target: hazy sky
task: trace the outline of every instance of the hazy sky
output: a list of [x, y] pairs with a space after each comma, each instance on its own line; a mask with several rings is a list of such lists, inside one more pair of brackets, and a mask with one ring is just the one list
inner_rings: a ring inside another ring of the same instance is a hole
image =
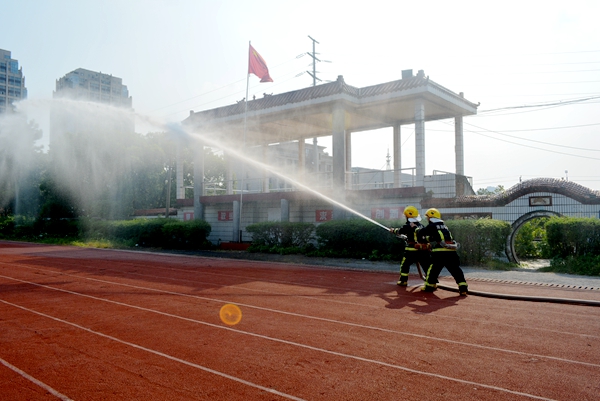
[[[199, 111], [230, 104], [245, 97], [248, 45], [249, 40], [266, 61], [274, 82], [260, 84], [257, 77], [250, 78], [250, 95], [276, 94], [311, 86], [313, 80], [305, 71], [312, 70], [311, 59], [306, 53], [312, 51], [312, 37], [319, 41], [317, 51], [324, 62], [317, 65], [318, 76], [325, 81], [343, 75], [347, 84], [360, 87], [401, 79], [402, 69], [423, 70], [430, 79], [480, 105], [478, 115], [464, 118], [465, 174], [473, 177], [474, 189], [500, 185], [509, 188], [523, 180], [539, 177], [567, 178], [593, 189], [600, 189], [600, 35], [597, 29], [600, 1], [582, 1], [387, 1], [351, 2], [347, 1], [187, 0], [0, 0], [1, 19], [0, 48], [9, 50], [22, 67], [30, 99], [51, 99], [56, 80], [78, 67], [119, 76], [128, 87], [137, 113], [180, 123], [192, 110]], [[435, 170], [455, 172], [453, 120], [426, 124], [426, 175]], [[385, 168], [387, 151], [392, 147], [391, 128], [372, 133], [353, 133], [352, 166]], [[402, 127], [402, 167], [414, 167], [414, 126]]]

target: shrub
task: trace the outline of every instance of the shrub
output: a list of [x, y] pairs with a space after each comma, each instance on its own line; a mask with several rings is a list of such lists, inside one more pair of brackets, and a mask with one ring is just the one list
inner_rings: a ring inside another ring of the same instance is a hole
[[121, 241], [125, 241], [142, 246], [153, 247], [160, 247], [163, 241], [162, 236], [162, 226], [170, 221], [167, 219], [135, 219], [133, 220], [105, 221], [96, 221], [90, 224], [88, 228], [88, 238], [92, 238], [96, 239], [103, 238], [111, 238]]
[[460, 245], [458, 252], [461, 259], [461, 264], [475, 266], [482, 265], [494, 258], [504, 255], [506, 241], [510, 233], [511, 227], [509, 223], [504, 221], [489, 219], [478, 219], [476, 220], [447, 220], [446, 224], [452, 233], [453, 237]]
[[12, 238], [19, 239], [26, 239], [35, 237], [39, 237], [39, 234], [36, 235], [34, 228], [35, 219], [27, 217], [15, 216], [14, 219], [14, 228]]
[[15, 225], [14, 218], [13, 216], [10, 216], [6, 217], [0, 217], [0, 237], [10, 237], [14, 232]]
[[136, 219], [134, 220], [110, 221], [89, 221], [85, 224], [86, 228], [86, 237], [90, 239], [113, 239], [140, 246], [180, 249], [193, 249], [207, 246], [206, 239], [210, 233], [211, 227], [207, 222], [199, 220], [185, 221], [166, 219]]
[[540, 258], [546, 256], [547, 245], [545, 225], [548, 220], [548, 217], [541, 217], [529, 221], [520, 227], [515, 237], [514, 245], [516, 254], [520, 258]]
[[164, 241], [163, 247], [166, 247], [174, 249], [193, 249], [205, 247], [207, 241], [206, 239], [210, 233], [211, 229], [210, 225], [207, 222], [199, 220], [187, 221], [182, 222], [182, 221], [171, 220], [164, 224], [161, 231]]
[[259, 250], [264, 253], [266, 248], [270, 252], [279, 253], [279, 249], [287, 249], [286, 253], [291, 253], [290, 249], [305, 249], [313, 240], [313, 235], [315, 228], [314, 224], [310, 223], [292, 222], [262, 222], [247, 226], [246, 229], [252, 236], [252, 240], [251, 251]]
[[578, 256], [569, 256], [563, 259], [557, 258], [552, 259], [550, 266], [540, 268], [539, 271], [548, 272], [555, 272], [573, 274], [596, 276], [600, 276], [600, 255], [591, 255]]
[[80, 231], [77, 219], [71, 218], [38, 218], [33, 225], [33, 232], [40, 235], [51, 237], [63, 237], [61, 238], [70, 237], [74, 238], [78, 237]]
[[[391, 254], [396, 259], [401, 258], [404, 244], [383, 228], [367, 220], [359, 219], [353, 219], [351, 220], [334, 220], [320, 224], [316, 229], [316, 233], [320, 254], [327, 254], [334, 257], [368, 258], [374, 260], [385, 259], [389, 259]], [[394, 226], [398, 227], [403, 224], [401, 221], [390, 222], [389, 226]]]
[[565, 258], [571, 256], [600, 255], [600, 220], [593, 218], [551, 217], [546, 224], [546, 233], [549, 253], [551, 257]]

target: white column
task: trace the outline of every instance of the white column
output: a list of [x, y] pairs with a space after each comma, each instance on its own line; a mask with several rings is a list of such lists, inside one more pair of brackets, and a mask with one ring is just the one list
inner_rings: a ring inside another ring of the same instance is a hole
[[464, 154], [463, 131], [463, 117], [458, 115], [455, 119], [455, 160], [456, 166], [455, 173], [458, 175], [465, 175], [464, 168]]
[[[234, 193], [234, 191], [233, 172], [234, 168], [234, 162], [233, 158], [226, 154], [225, 155], [227, 166], [227, 189], [226, 194], [230, 195]], [[241, 177], [237, 177], [238, 183], [242, 180], [243, 180], [243, 176], [239, 176]], [[243, 175], [244, 171], [243, 172], [243, 168], [241, 174]]]
[[319, 175], [319, 162], [320, 164], [319, 157], [318, 140], [317, 138], [313, 138], [313, 161], [312, 159], [313, 165], [314, 183], [318, 186], [320, 185], [321, 181], [321, 179]]
[[306, 169], [305, 168], [306, 161], [305, 140], [301, 138], [298, 142], [298, 166], [297, 170], [298, 178], [303, 184], [305, 181], [305, 173]]
[[200, 201], [200, 197], [204, 195], [204, 146], [201, 142], [195, 147], [194, 158], [194, 178], [193, 182], [194, 186], [194, 220], [204, 220], [204, 205]]
[[181, 141], [177, 141], [177, 153], [175, 165], [175, 180], [177, 183], [177, 189], [175, 193], [175, 199], [185, 199], [185, 189], [183, 186], [183, 158], [181, 155]]
[[415, 131], [416, 173], [416, 186], [424, 186], [425, 166], [425, 132], [424, 127], [425, 111], [423, 102], [417, 102], [415, 106]]
[[345, 137], [345, 146], [346, 150], [345, 159], [345, 185], [347, 189], [352, 189], [352, 178], [351, 174], [352, 162], [351, 153], [352, 155], [351, 131], [347, 131]]
[[234, 200], [232, 205], [233, 209], [233, 216], [232, 239], [233, 242], [242, 242], [241, 233], [241, 215], [240, 217], [241, 210], [241, 206], [240, 201]]
[[397, 188], [402, 187], [401, 174], [401, 125], [402, 124], [398, 123], [393, 126], [393, 158], [394, 180], [394, 187]]
[[[262, 192], [264, 193], [268, 193], [269, 191], [269, 176], [268, 171], [266, 168], [262, 170]], [[264, 165], [269, 165], [268, 156], [268, 146], [266, 143], [262, 148], [262, 161]]]
[[280, 200], [281, 210], [281, 221], [284, 222], [289, 222], [290, 220], [289, 202], [290, 201], [286, 199], [282, 199]]
[[332, 157], [333, 167], [333, 190], [345, 190], [346, 157], [345, 110], [341, 104], [336, 104], [333, 109], [332, 128], [332, 149], [333, 153]]

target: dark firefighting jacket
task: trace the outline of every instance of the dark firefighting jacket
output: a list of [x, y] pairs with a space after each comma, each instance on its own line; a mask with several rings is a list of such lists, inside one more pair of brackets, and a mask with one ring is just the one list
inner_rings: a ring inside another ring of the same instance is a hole
[[417, 230], [423, 228], [423, 225], [419, 222], [411, 223], [416, 226], [411, 228], [411, 224], [408, 220], [401, 228], [393, 228], [392, 233], [396, 235], [405, 235], [406, 237], [407, 246], [405, 247], [405, 251], [411, 251], [424, 250], [429, 247], [425, 240], [420, 245], [417, 236]]
[[428, 225], [422, 228], [417, 228], [415, 234], [421, 242], [428, 242], [431, 246], [433, 252], [440, 251], [456, 251], [457, 245], [448, 228], [442, 220], [438, 220], [434, 222], [430, 221]]

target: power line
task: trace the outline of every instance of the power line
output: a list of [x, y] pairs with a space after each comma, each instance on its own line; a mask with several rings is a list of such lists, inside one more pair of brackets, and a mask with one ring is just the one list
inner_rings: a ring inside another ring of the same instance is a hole
[[600, 82], [600, 81], [596, 80], [588, 81], [563, 81], [559, 82], [555, 81], [547, 82], [518, 82], [514, 80], [510, 82], [491, 82], [488, 84], [478, 84], [478, 87], [495, 86], [501, 86], [516, 85], [520, 86], [529, 85], [550, 85], [567, 84], [571, 85], [572, 84], [585, 84], [596, 83]]
[[[236, 91], [236, 92], [224, 96], [204, 103], [191, 106], [191, 109], [199, 108], [208, 104], [214, 103], [224, 99], [230, 98], [234, 96], [238, 96], [244, 92], [241, 91]], [[290, 81], [302, 75], [303, 74], [297, 74], [293, 77], [289, 79], [285, 80], [278, 79], [295, 73], [295, 71], [292, 72], [279, 76], [275, 76], [277, 83], [270, 84], [269, 88], [272, 88]], [[180, 110], [167, 114], [168, 115], [173, 115], [182, 111]], [[256, 89], [260, 84], [250, 87], [250, 90]], [[239, 80], [235, 83], [240, 82]], [[199, 95], [198, 97], [203, 95]], [[301, 72], [304, 73], [304, 71]]]
[[600, 71], [599, 69], [595, 69], [591, 70], [578, 70], [556, 71], [519, 71], [506, 73], [509, 74], [519, 75], [530, 74], [549, 74], [570, 73], [591, 72], [596, 72]]
[[[523, 132], [538, 131], [542, 131], [560, 129], [579, 128], [583, 127], [596, 126], [600, 125], [600, 123], [596, 123], [592, 124], [589, 124], [569, 126], [554, 127], [540, 128], [527, 129], [513, 130], [503, 130], [503, 132]], [[428, 131], [451, 132], [454, 130], [444, 130], [428, 129]], [[491, 131], [484, 128], [481, 128], [485, 131]], [[473, 126], [478, 127], [472, 124], [468, 124]], [[476, 130], [471, 132], [477, 132]], [[495, 132], [494, 130], [490, 132]], [[526, 139], [527, 138], [521, 138]], [[558, 145], [561, 146], [563, 145]]]
[[591, 96], [593, 97], [579, 98], [581, 99], [562, 100], [557, 102], [547, 103], [541, 103], [529, 105], [512, 106], [501, 108], [492, 109], [479, 111], [479, 113], [483, 113], [504, 110], [530, 108], [544, 107], [558, 105], [565, 105], [582, 102], [590, 100], [600, 99], [600, 96]]
[[[599, 152], [600, 149], [594, 149], [574, 147], [565, 145], [555, 144], [547, 142], [534, 140], [525, 138], [517, 137], [512, 135], [506, 134], [496, 131], [486, 129], [469, 123], [464, 123], [466, 124], [485, 131], [496, 134], [510, 137], [527, 141], [534, 142], [546, 145], [564, 148], [568, 148], [577, 150], [590, 151]], [[481, 133], [476, 131], [469, 131], [475, 133]], [[595, 125], [600, 125], [600, 124], [592, 124]], [[543, 148], [539, 150], [544, 150]]]
[[[157, 108], [150, 111], [151, 112], [157, 111], [166, 108], [174, 106], [209, 94], [239, 83], [245, 81], [245, 77], [243, 79], [236, 81], [230, 83], [215, 89], [200, 94], [184, 100], [179, 101], [175, 103]], [[301, 54], [291, 59], [289, 59], [279, 64], [274, 67], [275, 68], [279, 67], [304, 56], [306, 54]], [[230, 96], [234, 96], [234, 93], [215, 100], [216, 101], [221, 100]], [[167, 114], [169, 115], [178, 113], [182, 110]], [[214, 102], [214, 101], [202, 104], [208, 104]], [[239, 90], [236, 94], [240, 93]], [[277, 84], [270, 86], [276, 86]], [[283, 76], [288, 75], [287, 73]], [[192, 106], [195, 107], [200, 107], [198, 106]]]
[[[536, 147], [518, 143], [505, 140], [484, 134], [476, 132], [472, 132], [472, 133], [500, 141], [517, 145], [538, 150], [559, 154], [575, 157], [588, 159], [595, 160], [600, 160], [600, 158], [590, 157], [571, 154], [568, 153], [555, 151]], [[468, 131], [466, 132], [470, 132], [472, 131]], [[554, 145], [557, 146], [559, 145]]]
[[587, 62], [575, 62], [555, 63], [546, 63], [530, 64], [528, 65], [537, 66], [544, 66], [551, 65], [549, 66], [556, 65], [572, 65], [591, 64], [600, 64], [600, 61], [589, 61]]
[[[534, 106], [526, 108], [534, 108], [538, 110], [526, 110], [518, 112], [504, 113], [500, 114], [488, 115], [481, 115], [479, 114], [473, 117], [494, 117], [510, 115], [523, 114], [527, 113], [536, 112], [540, 110], [545, 110], [560, 107], [567, 105], [575, 105], [575, 104], [579, 105], [583, 104], [580, 102], [570, 102], [566, 103], [561, 103], [541, 105]], [[500, 111], [498, 108], [494, 111]], [[516, 105], [515, 108], [519, 108]], [[512, 108], [506, 108], [509, 109], [514, 109]], [[594, 103], [596, 102], [591, 102]]]
[[245, 78], [240, 80], [239, 80], [223, 86], [201, 94], [169, 105], [160, 107], [152, 110], [149, 112], [154, 112], [159, 110], [177, 105], [194, 99], [220, 90], [232, 85], [242, 82], [246, 79]]
[[[521, 146], [543, 151], [554, 153], [561, 154], [574, 157], [582, 158], [594, 160], [600, 160], [600, 158], [589, 157], [550, 150], [509, 141], [498, 138], [475, 131], [467, 130], [469, 132], [486, 137], [492, 139]], [[495, 131], [486, 129], [469, 123], [465, 123], [465, 124], [493, 133], [500, 135], [507, 136], [514, 138], [539, 143], [550, 146], [555, 146], [563, 148], [569, 148], [577, 150], [592, 151], [600, 151], [596, 149], [581, 148], [568, 146], [564, 145], [559, 145], [541, 141], [532, 140], [525, 138], [516, 137], [511, 135], [505, 134]], [[591, 124], [594, 125], [600, 125], [600, 124]], [[445, 122], [447, 124], [451, 123]]]

